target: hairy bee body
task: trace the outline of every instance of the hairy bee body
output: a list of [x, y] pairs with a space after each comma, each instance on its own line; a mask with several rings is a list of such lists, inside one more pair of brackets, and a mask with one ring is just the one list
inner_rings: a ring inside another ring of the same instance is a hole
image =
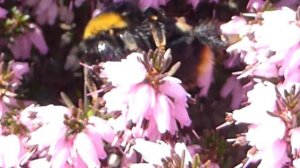
[[[118, 61], [125, 57], [130, 53], [135, 51], [142, 52], [147, 52], [151, 49], [154, 49], [163, 45], [164, 48], [170, 48], [173, 60], [172, 63], [181, 62], [181, 66], [175, 75], [182, 80], [184, 85], [196, 87], [197, 77], [199, 75], [199, 67], [210, 67], [201, 65], [203, 63], [208, 63], [213, 64], [213, 58], [208, 58], [202, 59], [203, 51], [206, 51], [207, 45], [210, 48], [221, 48], [225, 46], [224, 42], [220, 39], [217, 22], [209, 20], [202, 19], [196, 24], [195, 17], [201, 18], [196, 14], [185, 17], [167, 15], [170, 11], [164, 10], [159, 11], [154, 9], [149, 9], [144, 12], [140, 11], [136, 5], [127, 2], [114, 4], [98, 16], [94, 18], [88, 23], [84, 33], [84, 47], [85, 55], [84, 60], [92, 65], [104, 61]], [[194, 11], [188, 12], [193, 13]]]

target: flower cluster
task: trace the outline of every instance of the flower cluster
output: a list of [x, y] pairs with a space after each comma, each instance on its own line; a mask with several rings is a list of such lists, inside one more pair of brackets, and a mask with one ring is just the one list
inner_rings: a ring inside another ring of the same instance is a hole
[[169, 51], [163, 54], [159, 53], [161, 51], [157, 50], [153, 53], [151, 52], [147, 55], [143, 55], [139, 53], [132, 53], [120, 62], [107, 62], [103, 64], [103, 70], [101, 76], [107, 78], [107, 81], [111, 83], [114, 88], [103, 96], [106, 103], [107, 112], [118, 112], [122, 114], [117, 119], [113, 121], [116, 129], [122, 131], [126, 128], [125, 135], [127, 135], [127, 131], [131, 130], [131, 136], [136, 137], [147, 137], [153, 140], [157, 140], [161, 134], [169, 132], [170, 134], [174, 135], [178, 129], [177, 126], [176, 121], [178, 121], [181, 127], [190, 125], [191, 121], [188, 115], [187, 109], [187, 102], [188, 96], [186, 92], [180, 84], [180, 80], [170, 76], [168, 76], [168, 73], [162, 73], [166, 70], [169, 63], [170, 55]]
[[[300, 31], [298, 13], [291, 9], [286, 7], [279, 8], [271, 11], [261, 11], [264, 2], [260, 1], [250, 1], [248, 7], [260, 12], [254, 13], [246, 13], [241, 16], [234, 16], [231, 21], [221, 26], [221, 29], [230, 45], [227, 50], [231, 55], [231, 60], [238, 59], [246, 66], [242, 71], [233, 73], [236, 77], [227, 81], [232, 83], [238, 79], [247, 79], [251, 84], [254, 89], [248, 89], [247, 96], [248, 105], [227, 114], [225, 125], [243, 123], [248, 124], [248, 128], [247, 132], [240, 134], [235, 139], [228, 139], [229, 142], [233, 142], [240, 145], [250, 145], [246, 159], [237, 167], [246, 167], [253, 162], [261, 161], [258, 167], [283, 167], [289, 165], [299, 167], [298, 162], [299, 158], [297, 153], [298, 149], [296, 137], [297, 137], [299, 128], [298, 118], [299, 100], [299, 92], [297, 88], [299, 87], [299, 62], [298, 57], [299, 53]], [[240, 92], [242, 87], [232, 89], [232, 94], [237, 94], [236, 89]], [[223, 90], [222, 94], [229, 94], [230, 91]], [[224, 86], [224, 88], [229, 88], [229, 86]], [[227, 64], [228, 68], [231, 65]]]

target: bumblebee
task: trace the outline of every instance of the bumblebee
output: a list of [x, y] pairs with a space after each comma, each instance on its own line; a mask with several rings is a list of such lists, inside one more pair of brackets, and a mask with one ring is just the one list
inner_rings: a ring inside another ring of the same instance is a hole
[[147, 52], [151, 49], [153, 50], [158, 47], [170, 48], [172, 53], [173, 64], [179, 61], [181, 62], [181, 66], [176, 73], [175, 76], [181, 79], [187, 90], [193, 89], [197, 87], [197, 76], [202, 75], [205, 71], [205, 67], [210, 67], [204, 64], [213, 64], [213, 54], [206, 54], [208, 48], [212, 50], [226, 46], [221, 39], [216, 22], [202, 20], [196, 24], [192, 21], [193, 17], [177, 16], [168, 15], [170, 8], [167, 7], [161, 10], [149, 9], [143, 12], [135, 5], [128, 2], [124, 3], [116, 3], [108, 7], [99, 15], [89, 21], [85, 29], [83, 37], [84, 55], [84, 61], [90, 64], [94, 64], [105, 61], [118, 61], [135, 51], [140, 52]]

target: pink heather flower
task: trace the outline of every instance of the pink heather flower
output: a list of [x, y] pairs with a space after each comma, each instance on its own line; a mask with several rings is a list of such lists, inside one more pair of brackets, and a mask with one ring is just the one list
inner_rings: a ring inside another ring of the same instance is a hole
[[2, 19], [6, 18], [7, 12], [5, 9], [0, 7], [0, 19]]
[[[276, 167], [280, 168], [289, 161], [288, 157], [286, 152], [287, 144], [284, 138], [286, 134], [287, 129], [285, 124], [280, 118], [269, 115], [267, 112], [276, 114], [277, 110], [275, 105], [277, 98], [274, 84], [268, 82], [260, 83], [255, 84], [253, 89], [247, 93], [249, 105], [243, 108], [234, 111], [232, 117], [238, 123], [245, 123], [249, 124], [248, 128], [248, 132], [245, 133], [245, 140], [252, 146], [257, 150], [254, 154], [248, 156], [249, 158], [249, 162], [256, 162], [257, 160], [261, 160], [259, 166], [260, 168], [269, 167]], [[277, 130], [275, 131], [269, 131], [271, 130]], [[260, 95], [264, 94], [264, 96]]]
[[[136, 124], [135, 136], [144, 132], [140, 130], [145, 119], [149, 122], [148, 129], [145, 131], [149, 138], [153, 135], [157, 135], [157, 132], [164, 133], [167, 131], [174, 134], [177, 129], [176, 124], [176, 119], [182, 127], [190, 125], [191, 122], [186, 109], [187, 105], [187, 93], [180, 84], [180, 80], [172, 77], [166, 77], [162, 78], [156, 89], [146, 80], [147, 74], [146, 69], [142, 63], [138, 61], [138, 58], [142, 58], [142, 54], [138, 53], [132, 53], [125, 59], [120, 62], [107, 62], [103, 64], [104, 69], [102, 75], [106, 77], [112, 84], [112, 85], [116, 87], [104, 95], [104, 99], [106, 102], [107, 112], [122, 111], [121, 121], [116, 120], [120, 125], [118, 127], [122, 129], [126, 128], [127, 122], [131, 121]], [[120, 122], [124, 124], [122, 127]]]
[[[299, 33], [300, 28], [294, 23], [290, 23], [296, 21], [296, 15], [295, 11], [285, 7], [284, 7], [280, 10], [262, 12], [262, 18], [264, 19], [263, 24], [262, 26], [258, 28], [255, 32], [255, 40], [256, 38], [258, 44], [256, 45], [264, 46], [268, 46], [269, 49], [273, 51], [278, 51], [286, 49], [291, 47], [298, 43], [300, 40], [300, 31]], [[288, 32], [290, 33], [282, 33], [283, 29], [285, 31], [283, 32]], [[284, 44], [282, 43], [284, 40]], [[276, 36], [273, 35], [276, 34]]]
[[[250, 76], [256, 77], [275, 78], [282, 76], [287, 80], [291, 80], [295, 82], [300, 81], [300, 80], [297, 76], [298, 68], [297, 54], [299, 46], [300, 36], [300, 29], [296, 22], [296, 15], [295, 11], [285, 7], [277, 10], [262, 12], [260, 15], [263, 19], [261, 23], [253, 23], [251, 24], [246, 22], [241, 19], [235, 19], [221, 26], [223, 33], [230, 36], [233, 33], [239, 36], [240, 40], [229, 47], [227, 51], [235, 55], [239, 52], [242, 61], [247, 64], [246, 69], [236, 74], [240, 74], [239, 78]], [[235, 26], [240, 29], [234, 29]], [[248, 35], [252, 33], [252, 37]], [[283, 33], [288, 32], [290, 33]]]
[[31, 49], [32, 49], [32, 45], [36, 48], [37, 48], [40, 53], [44, 55], [47, 54], [48, 50], [48, 48], [44, 38], [41, 31], [39, 27], [31, 23], [30, 28], [31, 29], [19, 35], [14, 39], [14, 43], [13, 44], [9, 44], [9, 47], [14, 55], [15, 58], [18, 59], [26, 59], [30, 57]]
[[[58, 168], [67, 166], [82, 167], [100, 167], [100, 163], [99, 159], [105, 159], [107, 155], [104, 149], [103, 139], [104, 140], [111, 143], [114, 138], [114, 133], [111, 127], [107, 125], [106, 121], [94, 116], [92, 116], [88, 119], [84, 129], [77, 133], [73, 133], [71, 136], [67, 134], [69, 128], [64, 124], [64, 120], [66, 115], [70, 117], [71, 113], [69, 109], [65, 107], [61, 106], [51, 106], [38, 107], [34, 107], [23, 113], [26, 117], [26, 113], [32, 116], [33, 115], [29, 113], [36, 113], [36, 119], [42, 122], [41, 126], [34, 131], [31, 132], [31, 137], [27, 144], [32, 145], [37, 145], [39, 150], [44, 150], [49, 147], [48, 156], [51, 156], [50, 165], [54, 168]], [[51, 131], [51, 137], [47, 136]], [[55, 118], [51, 115], [56, 114]]]
[[167, 144], [161, 141], [159, 142], [161, 143], [156, 143], [144, 140], [145, 139], [137, 139], [136, 138], [135, 143], [132, 148], [142, 155], [143, 159], [149, 164], [134, 164], [129, 167], [134, 168], [141, 168], [145, 166], [147, 167], [156, 166], [162, 166], [162, 159], [164, 159], [167, 157], [171, 157], [171, 153], [173, 148], [175, 152], [179, 157], [181, 157], [183, 152], [185, 152], [185, 158], [184, 163], [186, 167], [192, 160], [192, 157], [187, 149], [187, 148], [184, 143], [176, 143], [174, 148]]

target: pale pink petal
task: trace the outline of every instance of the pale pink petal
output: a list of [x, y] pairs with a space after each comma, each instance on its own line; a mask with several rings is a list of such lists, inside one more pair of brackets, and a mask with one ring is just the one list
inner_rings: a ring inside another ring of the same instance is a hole
[[172, 77], [165, 77], [162, 84], [159, 87], [159, 88], [162, 93], [175, 99], [175, 102], [186, 102], [187, 100], [187, 93], [184, 89], [181, 84], [181, 81], [179, 79]]
[[135, 89], [135, 87], [124, 87], [118, 86], [120, 87], [115, 88], [108, 92], [103, 96], [103, 100], [104, 99], [106, 103], [105, 104], [106, 109], [107, 107], [107, 112], [122, 111], [126, 109], [127, 109], [128, 98], [131, 92], [131, 91]]
[[[99, 133], [99, 130], [96, 130], [96, 128], [92, 126], [88, 125], [86, 127], [87, 130], [87, 134], [92, 142], [97, 154], [97, 157], [101, 159], [105, 159], [107, 156], [106, 151], [104, 149], [104, 145], [102, 141], [103, 138], [102, 137]], [[110, 142], [112, 142], [111, 140]]]
[[122, 59], [121, 62], [116, 62], [108, 61], [103, 64], [104, 69], [101, 76], [107, 77], [109, 81], [111, 81], [114, 86], [123, 85], [129, 85], [137, 84], [145, 80], [146, 74], [146, 70], [143, 64], [138, 61], [138, 58], [142, 58], [142, 54], [138, 53], [133, 53], [129, 55], [128, 55], [126, 59]]
[[295, 151], [300, 150], [300, 128], [298, 127], [296, 128], [295, 128], [291, 130], [290, 129], [291, 141], [292, 153], [295, 154], [296, 154]]
[[89, 116], [89, 123], [93, 124], [95, 128], [96, 128], [98, 133], [100, 134], [101, 138], [108, 142], [112, 142], [115, 137], [115, 135], [114, 131], [110, 125], [109, 126], [108, 122], [100, 118], [95, 116], [91, 116], [90, 118]]
[[89, 137], [84, 133], [82, 132], [78, 134], [77, 135], [74, 140], [74, 147], [76, 148], [79, 155], [89, 168], [101, 167], [100, 166], [100, 162], [97, 156], [97, 153], [93, 144]]
[[[271, 143], [281, 139], [284, 137], [285, 133], [286, 130], [285, 125], [279, 118], [275, 118], [270, 116], [268, 120], [267, 118], [262, 124], [255, 126], [257, 125], [253, 125], [251, 126], [246, 134], [246, 139], [251, 142], [249, 143], [250, 145], [255, 146], [259, 149], [262, 149], [267, 146]], [[277, 130], [275, 131], [269, 131], [272, 129]], [[265, 138], [260, 138], [263, 136]]]
[[50, 164], [51, 162], [51, 168], [61, 168], [65, 167], [66, 164], [68, 159], [69, 159], [70, 154], [71, 146], [70, 142], [63, 137], [57, 142], [54, 153], [53, 152]]
[[156, 122], [154, 118], [150, 118], [148, 127], [145, 132], [145, 134], [149, 139], [153, 141], [161, 138], [159, 138], [160, 136], [160, 134], [158, 130]]
[[174, 116], [179, 123], [180, 123], [181, 127], [186, 126], [190, 126], [191, 124], [191, 120], [188, 114], [188, 112], [186, 108], [185, 104], [176, 103], [174, 108], [173, 110]]
[[[129, 101], [128, 106], [129, 106], [128, 120], [132, 120], [135, 123], [137, 123], [140, 118], [143, 118], [147, 110], [148, 108], [149, 110], [151, 103], [152, 105], [151, 99], [148, 98], [151, 97], [155, 96], [154, 90], [151, 85], [145, 84], [140, 84], [136, 89], [136, 91], [133, 98]], [[145, 97], [146, 96], [148, 97]]]
[[[167, 131], [171, 131], [171, 128], [170, 128], [172, 120], [171, 115], [170, 116], [171, 111], [170, 102], [166, 96], [159, 94], [157, 96], [157, 100], [154, 108], [153, 109], [153, 114], [157, 124], [159, 132], [161, 133], [165, 133]], [[172, 133], [174, 133], [173, 131]]]
[[144, 140], [145, 139], [136, 139], [135, 141], [135, 145], [133, 145], [133, 149], [140, 153], [143, 157], [144, 160], [149, 163], [162, 166], [161, 158], [169, 157], [171, 154], [170, 152], [171, 150], [170, 146], [164, 143], [160, 144]]
[[175, 149], [174, 149], [176, 153], [180, 156], [182, 156], [183, 152], [185, 153], [185, 158], [184, 163], [187, 167], [189, 163], [193, 161], [192, 157], [187, 148], [185, 144], [183, 143], [176, 143], [175, 145]]
[[259, 168], [282, 168], [289, 160], [287, 156], [287, 152], [286, 151], [287, 145], [284, 141], [278, 140], [273, 143], [270, 143], [269, 146], [262, 150], [262, 160], [258, 167]]
[[5, 165], [5, 167], [16, 167], [14, 166], [18, 165], [20, 154], [21, 146], [19, 138], [15, 135], [11, 135], [13, 134], [6, 136], [4, 139], [5, 142], [4, 143], [1, 150], [5, 151], [2, 157], [3, 157], [3, 161]]

